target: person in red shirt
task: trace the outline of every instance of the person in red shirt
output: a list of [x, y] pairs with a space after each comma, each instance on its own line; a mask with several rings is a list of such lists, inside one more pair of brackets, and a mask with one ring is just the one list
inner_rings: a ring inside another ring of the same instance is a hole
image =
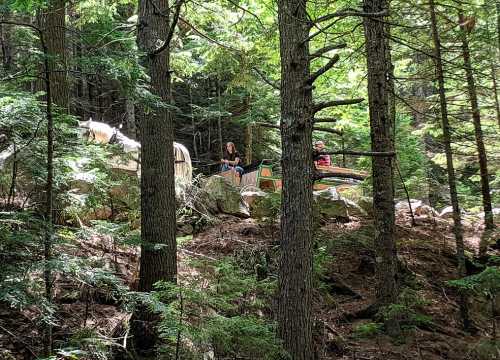
[[320, 155], [321, 152], [325, 151], [325, 145], [323, 141], [316, 141], [314, 144], [314, 155], [313, 157], [315, 166], [331, 166], [331, 160], [330, 155]]

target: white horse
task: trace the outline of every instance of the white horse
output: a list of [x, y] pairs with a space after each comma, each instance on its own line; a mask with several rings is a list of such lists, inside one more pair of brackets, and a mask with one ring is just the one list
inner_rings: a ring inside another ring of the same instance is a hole
[[[139, 157], [141, 144], [136, 141], [127, 137], [117, 129], [112, 127], [107, 124], [100, 122], [96, 122], [90, 119], [84, 122], [79, 122], [79, 127], [83, 129], [83, 135], [92, 141], [102, 144], [110, 144], [115, 143], [121, 145], [125, 153], [131, 153], [132, 159], [128, 163], [124, 163], [122, 159], [112, 159], [112, 167], [130, 171], [136, 171], [140, 175], [140, 166]], [[176, 183], [185, 187], [190, 186], [192, 179], [192, 165], [190, 155], [188, 149], [182, 144], [174, 142], [174, 160], [175, 158], [174, 168]]]

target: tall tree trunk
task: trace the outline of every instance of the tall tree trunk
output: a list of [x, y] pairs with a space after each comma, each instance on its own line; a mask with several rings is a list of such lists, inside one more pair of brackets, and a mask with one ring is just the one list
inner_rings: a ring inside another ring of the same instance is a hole
[[246, 125], [245, 138], [245, 165], [249, 165], [252, 163], [253, 149], [253, 125], [254, 124], [250, 123]]
[[281, 128], [283, 181], [281, 227], [281, 255], [279, 277], [279, 306], [278, 310], [279, 332], [285, 349], [294, 360], [313, 359], [311, 292], [312, 288], [312, 181], [313, 174], [312, 147], [312, 121], [313, 115], [312, 88], [305, 86], [310, 76], [309, 63], [309, 44], [306, 40], [309, 34], [308, 19], [305, 0], [278, 0], [278, 11], [280, 38], [281, 70]]
[[[434, 47], [434, 59], [438, 84], [438, 90], [439, 94], [443, 136], [447, 165], [448, 180], [451, 200], [453, 211], [453, 218], [454, 222], [453, 231], [455, 237], [458, 265], [458, 275], [462, 277], [466, 276], [464, 245], [460, 210], [456, 187], [456, 181], [451, 144], [451, 137], [450, 126], [448, 118], [444, 74], [441, 51], [441, 43], [438, 29], [435, 6], [434, 0], [429, 0], [429, 6]], [[468, 312], [467, 299], [463, 295], [460, 300], [460, 310], [464, 327], [469, 329], [470, 323]]]
[[467, 35], [467, 31], [464, 26], [465, 19], [461, 10], [458, 15], [459, 24], [461, 24], [461, 30], [462, 52], [466, 74], [469, 99], [471, 107], [473, 120], [480, 172], [482, 193], [483, 206], [485, 214], [485, 227], [489, 230], [494, 228], [489, 179], [487, 164], [487, 157], [483, 139], [483, 135], [481, 125], [480, 111], [478, 101], [472, 66], [469, 45]]
[[499, 61], [500, 59], [500, 1], [498, 0], [496, 0], [496, 8], [497, 34], [497, 44], [499, 52], [498, 53]]
[[[139, 291], [148, 292], [152, 290], [155, 283], [161, 280], [172, 282], [176, 282], [177, 271], [176, 248], [176, 226], [174, 174], [173, 131], [173, 113], [164, 106], [159, 106], [150, 114], [141, 113], [141, 127], [140, 131], [141, 147], [141, 249], [139, 281]], [[149, 71], [150, 81], [150, 91], [161, 99], [164, 104], [172, 104], [171, 89], [170, 51], [167, 40], [169, 32], [169, 0], [159, 0], [154, 2], [147, 0], [140, 0], [139, 8], [137, 43], [140, 50], [145, 53], [144, 64]], [[137, 313], [134, 330], [137, 348], [141, 350], [151, 350], [156, 342], [156, 334], [153, 321], [155, 317], [145, 308]], [[157, 46], [163, 43], [167, 46], [158, 52]]]
[[[45, 297], [48, 304], [52, 304], [53, 292], [53, 279], [51, 266], [53, 237], [53, 188], [54, 168], [53, 164], [54, 160], [54, 131], [53, 100], [51, 79], [51, 68], [50, 59], [51, 55], [46, 40], [47, 33], [40, 31], [39, 36], [44, 57], [43, 61], [45, 92], [47, 127], [47, 162], [46, 167], [47, 175], [45, 189], [46, 200], [45, 205], [45, 226], [44, 249], [44, 273]], [[47, 320], [44, 333], [44, 351], [46, 356], [51, 355], [52, 351], [52, 324]]]
[[[397, 253], [394, 234], [395, 226], [394, 194], [393, 187], [393, 166], [391, 157], [372, 157], [373, 183], [373, 198], [375, 218], [375, 247], [377, 259], [376, 266], [376, 291], [377, 305], [386, 306], [397, 302], [398, 292], [397, 269]], [[389, 152], [394, 151], [393, 122], [394, 108], [390, 106], [391, 84], [388, 80], [388, 75], [391, 69], [385, 37], [386, 33], [384, 23], [378, 19], [366, 17], [364, 21], [366, 52], [368, 71], [368, 88], [372, 151], [377, 152]], [[387, 0], [364, 0], [363, 12], [374, 13], [388, 9]], [[394, 334], [399, 333], [399, 326], [393, 318], [388, 324], [388, 330]]]
[[126, 111], [125, 118], [127, 133], [127, 135], [133, 139], [137, 139], [136, 119], [135, 114], [135, 107], [134, 103], [131, 99], [127, 97], [125, 100], [125, 109]]
[[190, 83], [189, 88], [190, 104], [191, 116], [192, 136], [193, 140], [193, 144], [194, 158], [198, 160], [199, 159], [197, 142], [197, 129], [196, 125], [195, 120], [193, 105], [193, 101], [192, 88]]
[[[7, 72], [11, 70], [13, 62], [12, 50], [11, 45], [11, 34], [10, 25], [4, 24], [0, 24], [0, 43], [2, 55], [2, 64], [5, 71]], [[6, 11], [0, 16], [0, 20], [9, 20], [10, 15], [8, 11]]]
[[[498, 90], [497, 80], [496, 73], [496, 69], [494, 64], [492, 61], [491, 66], [491, 70], [493, 86], [493, 91], [495, 106], [496, 115], [497, 119], [497, 123], [500, 129], [500, 104]], [[500, 53], [500, 48], [499, 51]]]
[[49, 57], [49, 69], [50, 83], [53, 103], [58, 106], [58, 110], [64, 113], [69, 112], [69, 94], [70, 94], [67, 76], [65, 29], [65, 17], [66, 13], [65, 8], [66, 0], [50, 0], [47, 9], [42, 12], [40, 19], [40, 26], [43, 32]]
[[222, 135], [222, 106], [221, 101], [220, 82], [218, 78], [217, 80], [217, 89], [218, 109], [219, 113], [218, 116], [217, 127], [218, 133], [219, 153], [220, 159], [224, 158], [223, 157], [223, 149], [224, 147]]

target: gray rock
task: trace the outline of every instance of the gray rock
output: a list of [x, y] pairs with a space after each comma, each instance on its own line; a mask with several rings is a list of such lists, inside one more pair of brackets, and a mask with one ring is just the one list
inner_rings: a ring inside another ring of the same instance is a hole
[[[219, 211], [223, 213], [243, 217], [250, 217], [250, 212], [246, 204], [242, 202], [241, 196], [238, 188], [234, 187], [229, 181], [229, 180], [221, 176], [216, 175], [209, 178], [203, 186], [203, 190], [206, 195], [206, 201], [215, 203]], [[212, 208], [214, 207], [209, 205], [208, 207]]]
[[366, 212], [369, 217], [373, 217], [374, 215], [373, 201], [372, 198], [366, 197], [362, 197], [357, 201], [357, 205]]
[[362, 217], [368, 217], [368, 213], [360, 206], [354, 202], [350, 200], [346, 199], [344, 199], [345, 203], [346, 204], [349, 216]]
[[242, 200], [244, 201], [249, 208], [251, 208], [253, 203], [257, 200], [266, 197], [268, 194], [262, 191], [258, 190], [254, 191], [245, 191], [241, 193]]
[[313, 193], [314, 197], [315, 208], [318, 214], [323, 218], [337, 218], [348, 219], [349, 216], [348, 211], [348, 207], [346, 203], [345, 199], [341, 198], [340, 196], [334, 187], [320, 191], [316, 191]]

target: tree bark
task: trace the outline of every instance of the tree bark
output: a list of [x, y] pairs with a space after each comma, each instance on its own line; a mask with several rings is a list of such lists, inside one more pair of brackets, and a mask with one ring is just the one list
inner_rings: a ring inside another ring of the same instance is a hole
[[43, 31], [49, 58], [49, 73], [52, 98], [53, 103], [57, 106], [59, 111], [65, 113], [69, 113], [69, 96], [70, 92], [67, 77], [66, 50], [65, 30], [66, 0], [51, 0], [47, 9], [42, 12], [39, 18], [40, 22], [39, 26]]
[[[378, 306], [387, 306], [397, 302], [398, 292], [397, 269], [397, 251], [395, 241], [395, 218], [393, 180], [393, 165], [391, 157], [372, 157], [373, 185], [373, 197], [375, 221], [376, 277], [376, 298]], [[367, 63], [368, 71], [368, 89], [372, 152], [389, 152], [394, 151], [393, 122], [392, 115], [395, 110], [390, 103], [391, 82], [387, 79], [391, 69], [389, 60], [386, 37], [386, 30], [383, 22], [378, 19], [367, 17], [363, 19], [364, 25]], [[363, 11], [369, 13], [381, 12], [387, 9], [388, 5], [386, 0], [364, 0]], [[393, 318], [388, 324], [388, 330], [395, 335], [399, 332], [399, 326]]]
[[[47, 127], [47, 159], [46, 168], [47, 174], [45, 188], [46, 201], [45, 206], [44, 263], [44, 273], [45, 297], [48, 304], [52, 304], [53, 292], [53, 280], [52, 271], [50, 263], [52, 259], [53, 229], [53, 188], [54, 168], [53, 164], [54, 160], [54, 129], [53, 102], [51, 76], [50, 52], [46, 42], [46, 38], [47, 34], [42, 31], [39, 34], [44, 58], [43, 63], [45, 92]], [[52, 326], [50, 322], [46, 322], [44, 332], [44, 352], [47, 356], [51, 355], [53, 342], [52, 335]]]
[[[13, 60], [11, 42], [11, 34], [10, 25], [4, 24], [0, 24], [0, 43], [2, 55], [2, 64], [5, 72], [12, 70]], [[9, 20], [10, 14], [7, 10], [1, 17], [0, 15], [0, 20]]]
[[497, 35], [497, 44], [499, 52], [498, 51], [499, 62], [500, 60], [500, 1], [498, 0], [497, 0], [495, 6], [496, 4], [496, 9]]
[[493, 86], [493, 91], [495, 106], [496, 115], [497, 119], [497, 123], [500, 129], [500, 105], [497, 82], [496, 71], [494, 64], [492, 62], [491, 66], [491, 70]]
[[[141, 252], [138, 290], [145, 292], [153, 291], [153, 285], [160, 280], [172, 282], [176, 282], [177, 270], [176, 245], [176, 226], [174, 174], [173, 131], [173, 113], [164, 106], [159, 106], [151, 113], [146, 114], [142, 110], [140, 131], [141, 147]], [[169, 0], [159, 0], [155, 1], [141, 0], [139, 4], [137, 44], [143, 55], [143, 64], [148, 69], [150, 80], [150, 91], [166, 105], [172, 104], [171, 88], [170, 51], [168, 46], [158, 53], [157, 47], [168, 38], [169, 30]], [[144, 307], [134, 314], [133, 331], [138, 351], [152, 351], [156, 342], [156, 333], [154, 325], [155, 316]]]
[[[487, 157], [483, 139], [483, 135], [481, 125], [481, 118], [471, 60], [470, 55], [469, 43], [467, 36], [467, 30], [461, 25], [461, 30], [460, 32], [462, 44], [462, 52], [467, 81], [467, 85], [473, 120], [480, 172], [482, 195], [483, 206], [485, 214], [485, 227], [488, 231], [494, 228], [490, 188], [489, 183], [489, 177], [487, 163]], [[465, 19], [462, 12], [460, 11], [458, 15], [459, 24], [464, 24]]]
[[249, 165], [252, 163], [253, 149], [253, 125], [254, 124], [250, 123], [246, 125], [245, 138], [245, 165]]
[[278, 13], [280, 37], [281, 72], [281, 128], [283, 181], [281, 227], [281, 255], [279, 277], [279, 305], [278, 309], [279, 333], [285, 349], [294, 360], [313, 359], [313, 355], [311, 293], [312, 289], [312, 186], [313, 171], [312, 148], [312, 121], [314, 113], [311, 87], [305, 87], [310, 76], [309, 63], [309, 43], [304, 41], [309, 35], [308, 19], [305, 0], [279, 0], [278, 5]]
[[[429, 7], [434, 47], [434, 58], [438, 87], [443, 136], [447, 165], [447, 171], [450, 195], [453, 211], [453, 218], [454, 222], [453, 231], [456, 242], [456, 248], [458, 264], [458, 275], [462, 277], [466, 276], [464, 245], [460, 210], [456, 187], [456, 181], [451, 144], [451, 135], [447, 107], [444, 74], [441, 51], [441, 42], [437, 22], [435, 5], [434, 0], [429, 0]], [[470, 322], [468, 312], [467, 299], [462, 295], [460, 301], [460, 310], [464, 326], [466, 329], [470, 327]]]
[[125, 100], [126, 120], [126, 127], [128, 136], [133, 139], [137, 139], [136, 119], [135, 114], [135, 107], [134, 103], [131, 99], [127, 97]]

